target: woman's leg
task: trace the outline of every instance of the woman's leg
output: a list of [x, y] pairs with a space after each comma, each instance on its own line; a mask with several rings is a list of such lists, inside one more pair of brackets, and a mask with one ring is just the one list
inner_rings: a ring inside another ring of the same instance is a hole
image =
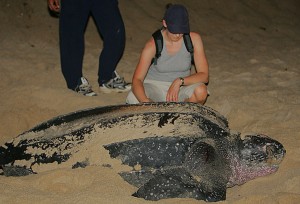
[[205, 84], [201, 83], [191, 85], [182, 87], [180, 90], [179, 95], [179, 101], [190, 102], [199, 103], [203, 105], [206, 101], [208, 94], [207, 86]]
[[[166, 95], [169, 87], [171, 83], [169, 82], [164, 82], [149, 80], [145, 80], [144, 84], [144, 88], [146, 96], [152, 100], [154, 102], [165, 102], [166, 100]], [[132, 91], [130, 91], [127, 97], [126, 102], [130, 104], [134, 104], [139, 103], [139, 102], [135, 96]]]
[[187, 99], [187, 102], [192, 102], [199, 103], [203, 105], [206, 101], [208, 95], [207, 88], [205, 84], [200, 84], [202, 85], [198, 86], [195, 88], [193, 93], [191, 97]]

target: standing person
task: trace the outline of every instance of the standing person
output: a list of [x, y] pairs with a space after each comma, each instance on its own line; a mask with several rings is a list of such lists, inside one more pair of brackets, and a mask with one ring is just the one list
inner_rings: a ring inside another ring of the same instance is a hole
[[124, 25], [118, 6], [118, 0], [48, 0], [48, 5], [51, 11], [60, 12], [59, 19], [59, 34], [60, 46], [61, 66], [62, 72], [67, 84], [68, 88], [86, 96], [94, 96], [96, 95], [88, 81], [82, 74], [82, 69], [84, 50], [84, 35], [86, 26], [90, 15], [94, 18], [97, 27], [103, 39], [103, 49], [99, 57], [98, 82], [100, 90], [107, 93], [111, 91], [123, 92], [130, 90], [130, 85], [125, 82], [115, 71], [117, 65], [123, 53], [125, 44], [125, 30]]
[[[186, 8], [183, 5], [176, 4], [168, 6], [162, 22], [163, 26], [161, 33], [163, 40], [163, 46], [160, 57], [152, 64], [153, 60], [156, 56], [156, 43], [153, 37], [148, 41], [143, 49], [132, 80], [132, 90], [128, 95], [126, 102], [130, 104], [146, 102], [163, 102], [161, 101], [175, 102], [179, 101], [192, 102], [204, 104], [208, 96], [207, 85], [209, 79], [208, 64], [205, 54], [202, 41], [200, 35], [195, 32], [190, 32], [188, 12]], [[189, 35], [191, 39], [194, 51], [192, 57], [187, 49], [183, 37], [185, 35]], [[193, 57], [196, 73], [191, 74], [191, 58]]]

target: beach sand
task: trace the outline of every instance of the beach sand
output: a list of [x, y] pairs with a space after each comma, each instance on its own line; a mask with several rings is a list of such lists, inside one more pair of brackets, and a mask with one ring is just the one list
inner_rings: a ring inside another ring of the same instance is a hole
[[[268, 135], [282, 143], [287, 151], [286, 157], [275, 174], [253, 180], [245, 184], [228, 189], [226, 200], [219, 203], [299, 203], [300, 197], [300, 56], [300, 3], [296, 0], [275, 1], [248, 0], [231, 0], [227, 1], [211, 0], [180, 0], [171, 2], [183, 3], [189, 9], [191, 29], [201, 34], [210, 68], [210, 78], [209, 89], [211, 94], [208, 99], [206, 105], [218, 111], [228, 118], [230, 128], [243, 133], [256, 132]], [[1, 26], [0, 37], [0, 76], [0, 145], [40, 123], [56, 116], [83, 109], [107, 105], [124, 104], [127, 93], [102, 94], [97, 89], [97, 78], [98, 56], [102, 48], [102, 42], [91, 18], [86, 33], [86, 47], [83, 68], [83, 72], [98, 94], [98, 97], [85, 97], [67, 89], [60, 68], [58, 37], [58, 19], [50, 16], [47, 9], [47, 1], [33, 0], [0, 0], [0, 22]], [[84, 169], [68, 169], [50, 170], [40, 174], [21, 177], [0, 177], [0, 203], [139, 203], [143, 204], [151, 202], [130, 196], [136, 189], [123, 181], [114, 168], [91, 166]], [[161, 26], [160, 22], [164, 12], [164, 5], [171, 1], [161, 0], [120, 0], [119, 4], [126, 28], [126, 49], [116, 70], [130, 82], [144, 44], [151, 36], [152, 32]], [[190, 199], [166, 199], [155, 203], [206, 203]]]

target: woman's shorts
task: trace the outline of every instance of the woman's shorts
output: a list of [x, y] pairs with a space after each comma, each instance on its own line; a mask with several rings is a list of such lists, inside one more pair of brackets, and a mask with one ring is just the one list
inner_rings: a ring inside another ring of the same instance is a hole
[[[166, 101], [166, 97], [168, 90], [172, 83], [173, 82], [167, 82], [151, 80], [144, 80], [144, 87], [146, 96], [155, 102], [164, 102]], [[179, 102], [183, 102], [187, 99], [191, 97], [194, 91], [194, 89], [203, 83], [199, 82], [201, 83], [191, 84], [193, 85], [183, 86], [181, 87], [179, 92], [178, 99]], [[131, 104], [135, 104], [139, 103], [139, 102], [131, 90], [127, 96], [126, 103]]]

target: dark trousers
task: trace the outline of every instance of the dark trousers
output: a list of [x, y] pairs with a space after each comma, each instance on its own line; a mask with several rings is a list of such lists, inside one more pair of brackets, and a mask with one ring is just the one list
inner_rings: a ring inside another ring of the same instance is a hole
[[117, 65], [123, 53], [125, 44], [125, 30], [124, 25], [118, 6], [118, 0], [61, 0], [60, 24], [59, 27], [60, 47], [61, 63], [62, 72], [69, 89], [75, 89], [79, 80], [82, 76], [82, 70], [84, 50], [84, 34], [90, 14], [94, 19], [99, 32], [103, 40], [103, 48], [99, 57], [98, 80], [99, 85], [106, 82], [112, 78]]

